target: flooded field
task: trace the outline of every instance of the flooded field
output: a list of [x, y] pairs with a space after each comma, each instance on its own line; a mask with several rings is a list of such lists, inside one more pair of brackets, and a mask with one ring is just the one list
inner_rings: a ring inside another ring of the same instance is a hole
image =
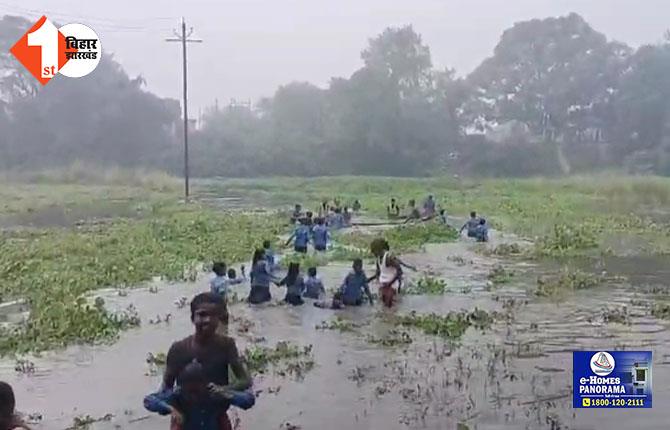
[[[587, 290], [579, 290], [559, 300], [535, 297], [536, 277], [557, 268], [551, 264], [487, 257], [476, 244], [463, 240], [453, 243], [426, 246], [424, 251], [405, 255], [404, 260], [420, 268], [415, 277], [428, 273], [447, 282], [447, 291], [442, 295], [404, 295], [397, 309], [382, 311], [378, 305], [336, 311], [319, 309], [308, 302], [303, 307], [232, 305], [232, 332], [241, 351], [252, 345], [274, 346], [279, 340], [313, 346], [314, 367], [277, 373], [270, 371], [255, 378], [255, 389], [260, 393], [256, 407], [246, 412], [230, 410], [240, 429], [340, 429], [344, 428], [435, 429], [583, 429], [666, 428], [670, 415], [662, 406], [669, 401], [670, 336], [665, 323], [650, 316], [650, 301], [666, 296], [670, 258], [661, 257], [609, 258], [581, 261], [584, 270], [625, 277]], [[204, 275], [192, 283], [158, 284], [119, 295], [116, 290], [99, 291], [94, 295], [104, 297], [108, 308], [124, 309], [132, 303], [143, 320], [142, 327], [124, 332], [118, 342], [110, 346], [79, 346], [33, 358], [34, 371], [16, 372], [14, 360], [2, 360], [0, 378], [14, 385], [22, 412], [42, 414], [43, 420], [34, 428], [52, 430], [69, 428], [75, 417], [108, 418], [90, 425], [94, 428], [165, 429], [166, 419], [145, 413], [141, 405], [142, 397], [160, 384], [160, 371], [147, 364], [147, 354], [166, 352], [171, 342], [193, 333], [187, 306], [179, 309], [178, 300], [208, 289]], [[576, 349], [651, 349], [654, 354], [654, 408], [641, 410], [574, 410], [571, 397], [572, 353]], [[441, 314], [477, 308], [500, 313], [490, 330], [469, 328], [461, 340], [454, 342], [390, 324], [390, 315], [412, 312]], [[327, 290], [339, 286], [350, 265], [333, 262], [319, 271]], [[493, 286], [487, 275], [499, 264], [515, 274], [510, 282]], [[351, 330], [323, 330], [315, 327], [339, 317]], [[517, 239], [494, 233], [490, 246]], [[283, 291], [273, 288], [274, 301], [282, 299]], [[608, 317], [614, 312], [625, 316], [614, 320]], [[245, 287], [239, 288], [240, 297], [246, 293]]]

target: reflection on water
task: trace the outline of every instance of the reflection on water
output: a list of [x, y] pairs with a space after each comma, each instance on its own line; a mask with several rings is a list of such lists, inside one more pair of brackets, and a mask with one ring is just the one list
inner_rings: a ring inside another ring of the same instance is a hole
[[[629, 282], [582, 291], [561, 302], [535, 298], [531, 292], [536, 277], [548, 267], [508, 260], [502, 264], [518, 273], [511, 284], [491, 288], [486, 275], [498, 261], [475, 252], [477, 245], [466, 241], [453, 244], [427, 246], [426, 252], [405, 256], [407, 262], [445, 278], [449, 291], [443, 296], [404, 296], [396, 312], [416, 311], [445, 313], [451, 310], [479, 308], [499, 311], [509, 316], [484, 333], [471, 328], [458, 344], [413, 333], [412, 344], [386, 348], [367, 342], [367, 335], [382, 336], [390, 330], [381, 317], [378, 305], [335, 311], [314, 308], [310, 302], [301, 307], [232, 305], [231, 313], [237, 321], [232, 327], [240, 349], [263, 336], [268, 346], [282, 340], [314, 345], [316, 367], [300, 380], [269, 375], [256, 378], [256, 388], [262, 391], [256, 406], [248, 412], [233, 412], [241, 421], [241, 428], [277, 429], [286, 421], [306, 429], [454, 429], [459, 421], [478, 429], [581, 429], [666, 428], [670, 414], [661, 406], [670, 400], [668, 389], [669, 337], [665, 324], [649, 316], [645, 301], [658, 292], [652, 286], [666, 283], [670, 268], [667, 258], [611, 258], [585, 264], [585, 268], [628, 277]], [[148, 374], [147, 353], [165, 352], [172, 341], [192, 333], [188, 307], [177, 309], [175, 301], [207, 289], [205, 278], [196, 283], [165, 285], [155, 294], [146, 289], [133, 290], [126, 298], [109, 291], [102, 293], [109, 307], [122, 308], [133, 302], [143, 319], [143, 327], [126, 333], [112, 346], [80, 346], [34, 359], [38, 371], [30, 375], [17, 374], [11, 361], [2, 362], [0, 377], [15, 385], [20, 409], [26, 412], [41, 412], [46, 420], [36, 428], [63, 429], [71, 425], [73, 416], [114, 414], [112, 421], [95, 424], [94, 428], [166, 429], [167, 420], [145, 413], [141, 407], [142, 396], [158, 386], [160, 376]], [[655, 408], [642, 410], [573, 410], [571, 404], [571, 351], [575, 349], [650, 349], [654, 352]], [[319, 270], [327, 288], [337, 288], [350, 265], [335, 263]], [[337, 315], [361, 324], [355, 331], [316, 330], [314, 326]], [[631, 325], [603, 322], [604, 308], [626, 307]], [[149, 319], [171, 313], [170, 324], [148, 324]], [[247, 319], [252, 322], [248, 333], [239, 336], [236, 328]], [[283, 298], [283, 290], [273, 289], [275, 299]]]

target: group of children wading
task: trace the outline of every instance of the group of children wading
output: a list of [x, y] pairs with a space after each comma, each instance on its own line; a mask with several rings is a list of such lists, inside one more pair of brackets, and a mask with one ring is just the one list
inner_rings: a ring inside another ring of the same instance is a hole
[[[347, 306], [361, 306], [366, 300], [372, 305], [374, 300], [369, 285], [377, 280], [380, 301], [388, 308], [394, 305], [403, 283], [403, 268], [416, 270], [391, 252], [389, 244], [383, 237], [371, 241], [370, 250], [375, 259], [375, 274], [369, 277], [365, 273], [362, 259], [353, 259], [352, 268], [330, 300], [326, 300], [326, 291], [315, 267], [309, 267], [304, 277], [298, 262], [291, 262], [284, 277], [275, 276], [279, 268], [278, 259], [269, 240], [253, 252], [250, 272], [247, 276], [245, 266], [241, 267], [240, 274], [222, 262], [214, 263], [212, 269], [214, 275], [210, 282], [210, 291], [196, 295], [190, 305], [191, 320], [195, 329], [194, 334], [172, 344], [167, 355], [165, 372], [160, 390], [145, 397], [144, 406], [148, 411], [171, 416], [170, 430], [233, 430], [227, 414], [230, 405], [249, 410], [254, 404], [256, 398], [251, 390], [252, 380], [238, 352], [235, 340], [228, 336], [229, 315], [227, 306], [231, 287], [249, 281], [251, 286], [247, 301], [253, 305], [271, 301], [270, 284], [286, 288], [284, 301], [292, 305], [303, 305], [306, 299], [314, 299], [314, 305], [321, 308], [340, 309]], [[335, 199], [332, 204], [323, 201], [315, 217], [312, 212], [303, 213], [300, 205], [296, 205], [290, 219], [296, 226], [285, 245], [293, 243], [294, 252], [302, 254], [307, 253], [310, 243], [315, 252], [326, 252], [331, 242], [330, 232], [351, 226], [352, 215], [362, 209], [358, 199], [349, 207], [342, 207]], [[10, 386], [0, 381], [0, 430], [24, 430], [28, 428], [14, 412], [14, 395]], [[433, 196], [428, 196], [420, 212], [413, 200], [408, 203], [408, 213], [403, 223], [435, 220], [447, 226], [447, 217], [444, 210], [437, 210]], [[472, 211], [470, 219], [461, 228], [461, 233], [467, 229], [467, 236], [482, 242], [488, 241], [487, 222]], [[400, 208], [392, 198], [387, 210], [389, 218], [400, 218]]]

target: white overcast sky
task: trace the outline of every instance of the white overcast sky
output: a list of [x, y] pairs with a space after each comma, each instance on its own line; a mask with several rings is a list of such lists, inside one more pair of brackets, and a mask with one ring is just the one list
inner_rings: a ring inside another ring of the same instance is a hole
[[189, 57], [190, 106], [196, 110], [215, 102], [226, 103], [232, 98], [253, 100], [272, 94], [279, 85], [298, 80], [325, 86], [332, 76], [350, 76], [361, 64], [359, 54], [370, 38], [381, 32], [385, 27], [412, 24], [430, 47], [434, 65], [438, 67], [455, 67], [460, 75], [469, 72], [483, 59], [490, 55], [502, 31], [519, 21], [577, 12], [597, 29], [611, 38], [636, 46], [661, 40], [664, 31], [670, 27], [670, 0], [0, 0], [0, 14], [22, 14], [33, 18], [42, 12], [58, 23], [81, 22], [94, 28], [100, 36], [104, 50], [112, 52], [130, 74], [144, 76], [151, 91], [163, 96], [179, 98], [181, 94], [181, 53], [179, 44], [164, 41], [178, 25], [181, 15], [195, 28], [194, 37], [204, 38], [204, 44], [190, 44]]

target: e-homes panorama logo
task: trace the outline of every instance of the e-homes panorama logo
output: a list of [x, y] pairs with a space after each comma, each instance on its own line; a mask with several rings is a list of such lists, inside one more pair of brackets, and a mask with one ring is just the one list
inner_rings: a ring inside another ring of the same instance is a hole
[[82, 24], [72, 23], [58, 28], [43, 15], [15, 44], [10, 51], [42, 85], [46, 85], [57, 73], [73, 78], [82, 77], [92, 72], [97, 66], [101, 58], [101, 45], [97, 34], [90, 28]]

